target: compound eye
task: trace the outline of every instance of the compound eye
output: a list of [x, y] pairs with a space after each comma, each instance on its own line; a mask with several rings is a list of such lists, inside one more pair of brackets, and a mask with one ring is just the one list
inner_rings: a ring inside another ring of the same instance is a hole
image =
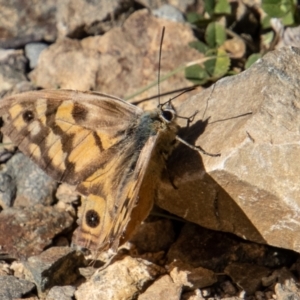
[[168, 123], [172, 121], [175, 117], [175, 112], [172, 110], [163, 110], [162, 112], [162, 116]]

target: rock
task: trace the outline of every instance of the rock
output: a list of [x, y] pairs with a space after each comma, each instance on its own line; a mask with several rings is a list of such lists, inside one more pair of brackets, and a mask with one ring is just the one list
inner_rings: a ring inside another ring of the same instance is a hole
[[145, 292], [138, 297], [138, 300], [150, 300], [165, 299], [180, 300], [181, 298], [181, 293], [182, 289], [180, 284], [174, 282], [169, 275], [164, 275], [153, 283]]
[[[61, 39], [42, 52], [37, 67], [30, 74], [30, 79], [38, 85], [44, 88], [68, 88], [80, 90], [96, 90], [124, 98], [127, 95], [133, 94], [139, 89], [157, 80], [158, 62], [158, 56], [162, 27], [166, 26], [166, 32], [163, 44], [161, 70], [162, 75], [173, 70], [186, 63], [204, 56], [187, 44], [195, 39], [191, 29], [187, 24], [176, 23], [156, 18], [145, 10], [140, 10], [131, 15], [121, 28], [114, 28], [102, 36], [89, 37], [82, 40]], [[192, 85], [178, 73], [161, 83], [161, 91], [164, 92]], [[157, 94], [157, 84], [153, 88], [138, 95], [139, 99]]]
[[145, 287], [157, 277], [163, 273], [163, 269], [155, 265], [144, 260], [134, 258], [127, 256], [125, 258], [110, 265], [105, 269], [97, 272], [85, 283], [80, 286], [75, 293], [76, 300], [101, 299], [108, 299], [112, 300], [127, 299], [132, 299], [138, 295]]
[[95, 78], [99, 67], [98, 67], [100, 60], [100, 54], [95, 51], [83, 48], [80, 41], [66, 38], [59, 40], [55, 43], [51, 45], [41, 53], [37, 66], [29, 75], [30, 79], [38, 85], [44, 88], [66, 88], [82, 90], [91, 90], [95, 89]]
[[67, 285], [69, 286], [55, 286], [52, 288], [50, 290], [46, 297], [46, 300], [58, 300], [56, 299], [65, 300], [72, 300], [74, 299], [75, 287], [73, 286]]
[[60, 201], [65, 203], [68, 204], [79, 201], [79, 196], [78, 192], [75, 191], [76, 187], [65, 183], [61, 183], [58, 187], [57, 191], [56, 192], [56, 198]]
[[75, 282], [79, 275], [78, 267], [85, 265], [84, 257], [82, 253], [68, 247], [53, 247], [48, 249], [39, 255], [30, 257], [27, 261], [24, 262], [25, 274], [26, 278], [31, 281], [35, 282], [37, 286], [39, 293], [42, 293], [56, 285], [68, 285]]
[[73, 217], [67, 212], [59, 210], [55, 208], [36, 204], [30, 207], [18, 208], [7, 208], [0, 212], [0, 243], [2, 252], [9, 254], [11, 258], [24, 258], [39, 254], [48, 246], [52, 243], [52, 239], [57, 235], [69, 229], [73, 223]]
[[[300, 106], [299, 98], [300, 90], [298, 83], [300, 69], [299, 50], [295, 48], [283, 48], [277, 51], [271, 52], [246, 71], [236, 76], [227, 77], [221, 80], [211, 88], [185, 102], [178, 110], [180, 116], [191, 116], [197, 108], [199, 112], [195, 121], [188, 130], [181, 130], [180, 135], [191, 144], [200, 145], [208, 152], [221, 153], [221, 157], [212, 157], [198, 153], [180, 144], [168, 161], [168, 170], [177, 189], [172, 186], [166, 173], [159, 186], [157, 204], [170, 212], [207, 228], [230, 232], [248, 240], [293, 250], [300, 253], [300, 247], [298, 233], [300, 229], [299, 217], [300, 201], [300, 186], [299, 167], [296, 163], [299, 151], [299, 128], [300, 116], [298, 111]], [[184, 120], [179, 120], [184, 127]]]
[[12, 270], [10, 270], [9, 264], [5, 263], [4, 261], [0, 261], [0, 276], [12, 275]]
[[18, 279], [13, 276], [0, 276], [0, 300], [15, 300], [16, 298], [20, 298], [32, 291], [35, 287], [33, 283], [26, 280]]
[[289, 280], [285, 285], [280, 284], [276, 284], [275, 289], [275, 295], [276, 299], [281, 300], [292, 299], [299, 300], [300, 298], [300, 292], [295, 283], [296, 282], [291, 283]]
[[[247, 249], [247, 253], [235, 238], [227, 234], [208, 230], [191, 223], [187, 223], [182, 229], [178, 238], [175, 243], [171, 246], [167, 255], [169, 265], [174, 261], [178, 261], [178, 260], [195, 268], [201, 267], [216, 271], [217, 272], [222, 272], [224, 267], [232, 260], [232, 261], [247, 259], [247, 254], [250, 249]], [[265, 256], [265, 251], [257, 252], [256, 253], [256, 259], [258, 259]], [[251, 257], [251, 262], [255, 261], [255, 257]], [[238, 253], [238, 256], [234, 256], [233, 253]]]
[[57, 5], [56, 1], [50, 0], [46, 0], [42, 2], [37, 2], [33, 0], [27, 1], [25, 2], [21, 0], [13, 0], [8, 2], [5, 0], [1, 0], [0, 3], [1, 10], [0, 11], [0, 18], [1, 22], [0, 29], [1, 33], [0, 42], [0, 48], [16, 48], [24, 46], [27, 42], [34, 42], [43, 40], [49, 42], [55, 40], [57, 34], [56, 25], [56, 15]]
[[171, 246], [167, 255], [169, 265], [174, 261], [178, 261], [178, 260], [195, 268], [201, 267], [216, 271], [217, 272], [221, 272], [226, 263], [230, 260], [231, 253], [234, 252], [235, 246], [237, 245], [236, 241], [221, 233], [210, 231], [188, 222], [182, 229], [178, 238], [175, 243]]
[[21, 298], [15, 298], [12, 300], [40, 300], [38, 297], [34, 296], [30, 297], [23, 298], [25, 297]]
[[198, 289], [192, 292], [187, 292], [183, 294], [181, 300], [203, 300], [205, 299], [202, 295], [201, 291]]
[[300, 34], [300, 26], [290, 27], [285, 27], [284, 25], [279, 18], [275, 18], [270, 21], [270, 24], [278, 37], [276, 46], [274, 47], [277, 49], [284, 47], [290, 46], [297, 47], [299, 48], [300, 46], [299, 38]]
[[249, 264], [236, 263], [232, 263], [225, 268], [224, 273], [231, 277], [235, 283], [245, 291], [249, 295], [253, 294], [261, 287], [262, 283], [262, 278], [270, 274], [270, 269], [260, 266]]
[[178, 260], [168, 265], [168, 269], [173, 282], [181, 286], [187, 290], [194, 290], [210, 286], [217, 282], [217, 278], [214, 272], [210, 270], [200, 267], [194, 268], [187, 264], [184, 264]]
[[164, 4], [166, 5], [162, 5], [160, 8], [153, 10], [153, 15], [159, 18], [163, 18], [171, 21], [178, 22], [183, 22], [185, 21], [182, 12], [173, 6], [168, 4]]
[[36, 67], [38, 60], [39, 57], [41, 52], [48, 47], [48, 45], [44, 43], [29, 43], [25, 45], [25, 54], [28, 59], [30, 64], [30, 68], [32, 69]]
[[26, 70], [26, 65], [27, 61], [24, 55], [24, 54], [23, 50], [7, 49], [9, 50], [1, 49], [0, 50], [0, 65], [6, 65], [12, 68], [17, 71], [19, 71], [25, 74]]
[[167, 219], [160, 220], [156, 220], [142, 223], [137, 229], [137, 231], [134, 235], [130, 240], [139, 250], [141, 252], [157, 252], [167, 250], [175, 240], [175, 232], [173, 227], [173, 223]]
[[111, 28], [121, 12], [126, 10], [131, 6], [133, 1], [116, 0], [105, 1], [66, 0], [68, 1], [61, 1], [59, 4], [57, 16], [57, 26], [60, 38], [66, 36], [74, 38], [78, 38], [88, 34], [91, 35], [101, 34]]
[[230, 39], [226, 40], [222, 46], [225, 51], [231, 55], [229, 56], [236, 59], [245, 57], [246, 48], [246, 44], [244, 40], [241, 37], [237, 36]]
[[[5, 89], [1, 91], [0, 92], [0, 98], [23, 92], [28, 91], [36, 90], [36, 86], [32, 83], [28, 81], [25, 81], [21, 78], [14, 82], [13, 82], [9, 89]], [[0, 73], [1, 75], [1, 71]]]
[[[206, 229], [191, 223], [187, 223], [182, 229], [177, 240], [175, 242], [170, 248], [167, 255], [168, 264], [172, 264], [173, 262], [180, 261], [185, 264], [189, 265], [194, 268], [202, 267], [203, 268], [208, 269], [216, 273], [223, 273], [226, 266], [232, 263], [246, 263], [268, 268], [274, 268], [283, 265], [290, 265], [295, 262], [298, 256], [294, 252], [243, 241], [230, 234], [208, 230]], [[287, 257], [290, 256], [290, 260], [283, 259], [280, 257]]]
[[231, 281], [227, 280], [223, 282], [220, 285], [223, 291], [227, 297], [233, 296], [237, 294], [237, 290], [235, 286], [233, 285]]
[[13, 272], [13, 275], [18, 278], [21, 279], [25, 279], [24, 268], [23, 262], [15, 260], [17, 261], [12, 262], [11, 266], [10, 264], [10, 268]]
[[27, 81], [25, 74], [26, 62], [27, 62], [22, 50], [14, 50], [12, 49], [8, 50], [0, 49], [0, 97], [4, 96], [13, 86], [21, 81]]
[[274, 272], [270, 275], [262, 278], [262, 286], [267, 287], [272, 285], [276, 283], [278, 276], [277, 272]]
[[[76, 211], [75, 206], [80, 204], [80, 198], [79, 193], [75, 191], [75, 188], [77, 187], [69, 185], [65, 183], [61, 183], [57, 188], [55, 196], [58, 201], [56, 205], [56, 208], [66, 211], [70, 212], [72, 215], [76, 215]], [[64, 238], [62, 236], [61, 242], [63, 242]]]
[[299, 300], [300, 298], [300, 291], [298, 281], [290, 271], [285, 268], [280, 269], [282, 270], [277, 270], [273, 273], [276, 273], [278, 282], [275, 286], [274, 291], [275, 289], [275, 296], [277, 300], [281, 300], [292, 299]]
[[0, 203], [3, 207], [20, 206], [29, 206], [39, 204], [49, 205], [54, 201], [53, 196], [57, 183], [47, 175], [28, 158], [21, 153], [17, 153], [12, 157], [1, 171], [0, 174]]
[[[166, 5], [171, 6], [171, 5], [176, 8], [180, 11], [182, 12], [186, 12], [189, 7], [193, 6], [193, 10], [197, 11], [197, 6], [201, 6], [202, 5], [198, 3], [193, 0], [177, 0], [165, 1], [147, 0], [139, 0], [135, 2], [137, 2], [146, 7], [152, 10], [158, 9]], [[168, 4], [163, 4], [162, 6], [162, 3], [170, 3]]]
[[8, 168], [6, 166], [1, 170], [0, 177], [0, 204], [2, 208], [9, 207], [13, 206], [13, 201], [15, 200], [17, 191], [16, 188], [16, 183], [13, 179], [8, 172]]

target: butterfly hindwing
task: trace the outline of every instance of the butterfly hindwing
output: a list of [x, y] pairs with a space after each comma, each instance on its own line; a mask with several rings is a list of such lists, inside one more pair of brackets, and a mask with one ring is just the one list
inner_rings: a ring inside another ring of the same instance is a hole
[[[147, 171], [152, 152], [157, 136], [150, 137], [138, 158], [135, 169], [131, 172], [131, 176], [123, 169], [124, 173], [129, 177], [124, 181], [119, 182], [125, 186], [118, 188], [117, 193], [113, 193], [114, 198], [112, 198], [111, 188], [108, 184], [105, 195], [106, 200], [102, 197], [93, 194], [89, 194], [84, 200], [82, 217], [79, 221], [80, 227], [76, 231], [74, 237], [75, 244], [94, 250], [99, 251], [111, 248], [116, 251], [121, 239], [125, 241], [131, 236], [137, 226], [148, 216], [153, 204], [153, 197], [149, 197], [141, 199], [139, 197], [140, 188]], [[100, 216], [96, 211], [106, 211], [110, 212]], [[92, 184], [97, 185], [97, 180], [102, 181], [100, 177]], [[132, 216], [132, 211], [137, 211], [136, 216]], [[106, 205], [109, 206], [104, 210], [100, 207]], [[96, 206], [99, 208], [95, 211]], [[150, 190], [148, 194], [150, 196]]]

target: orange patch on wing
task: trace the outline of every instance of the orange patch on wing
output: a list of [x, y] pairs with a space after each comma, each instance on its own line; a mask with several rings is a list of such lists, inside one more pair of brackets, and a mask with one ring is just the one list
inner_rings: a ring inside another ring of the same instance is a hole
[[[112, 189], [113, 187], [111, 185], [112, 178], [114, 178], [120, 175], [115, 173], [115, 169], [114, 164], [118, 162], [115, 161], [119, 158], [114, 157], [114, 158], [108, 161], [104, 169], [100, 168], [98, 169], [87, 178], [80, 184], [83, 186], [87, 189], [89, 189], [94, 186], [102, 186], [105, 192], [106, 188], [107, 190], [107, 195], [112, 194]], [[115, 189], [113, 192], [116, 192]]]
[[66, 133], [69, 133], [70, 127], [71, 129], [74, 125], [61, 120], [55, 120], [55, 124], [59, 127], [60, 127], [61, 130]]
[[10, 114], [12, 119], [14, 119], [19, 115], [21, 114], [24, 109], [21, 105], [17, 104], [13, 105], [9, 110], [9, 114]]
[[94, 137], [93, 136], [91, 132], [90, 134], [85, 137], [80, 143], [76, 145], [70, 153], [69, 157], [69, 161], [75, 164], [75, 172], [85, 171], [84, 170], [91, 162], [98, 159], [100, 153], [101, 153], [99, 148], [95, 141]]
[[46, 145], [47, 149], [48, 155], [51, 159], [51, 161], [54, 166], [63, 170], [65, 169], [65, 161], [66, 153], [63, 152], [61, 138], [57, 135], [55, 135], [51, 130], [50, 132], [45, 140]]
[[20, 105], [17, 104], [13, 106], [9, 109], [9, 114], [10, 114], [12, 121], [13, 119], [13, 124], [18, 131], [20, 131], [27, 125], [25, 121], [23, 119], [22, 115], [22, 111], [24, 111], [24, 108]]
[[103, 148], [104, 150], [109, 148], [116, 143], [116, 139], [114, 139], [107, 135], [102, 133], [96, 132], [96, 133], [100, 140]]
[[17, 130], [18, 131], [20, 131], [27, 126], [26, 122], [24, 122], [22, 115], [19, 115], [15, 120], [14, 118], [13, 124]]
[[28, 148], [29, 148], [30, 155], [36, 159], [39, 159], [41, 156], [41, 151], [39, 146], [35, 144], [29, 144]]
[[76, 145], [80, 145], [80, 143], [85, 143], [85, 140], [92, 132], [79, 126], [73, 126], [68, 132], [68, 134], [74, 134], [72, 141], [72, 149], [76, 149], [74, 148], [78, 146]]
[[74, 104], [71, 100], [67, 100], [69, 101], [63, 101], [61, 105], [58, 108], [56, 114], [56, 119], [59, 120], [69, 123], [74, 124], [76, 123], [72, 115]]
[[44, 125], [46, 125], [46, 120], [47, 104], [47, 100], [43, 98], [39, 98], [38, 100], [37, 98], [37, 102], [36, 109], [37, 115], [39, 119], [42, 123]]

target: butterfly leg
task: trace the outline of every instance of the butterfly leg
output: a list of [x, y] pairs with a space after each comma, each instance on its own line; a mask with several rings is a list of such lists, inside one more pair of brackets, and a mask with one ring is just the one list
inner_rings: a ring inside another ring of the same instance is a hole
[[197, 109], [194, 114], [189, 117], [179, 116], [176, 117], [182, 119], [183, 119], [187, 121], [187, 123], [186, 127], [189, 128], [190, 124], [193, 122], [195, 117], [199, 112]]
[[202, 153], [209, 156], [216, 157], [221, 156], [221, 154], [220, 153], [216, 154], [209, 153], [204, 150], [201, 146], [195, 146], [188, 143], [184, 140], [182, 139], [178, 136], [176, 136], [176, 140], [185, 145], [194, 150]]

